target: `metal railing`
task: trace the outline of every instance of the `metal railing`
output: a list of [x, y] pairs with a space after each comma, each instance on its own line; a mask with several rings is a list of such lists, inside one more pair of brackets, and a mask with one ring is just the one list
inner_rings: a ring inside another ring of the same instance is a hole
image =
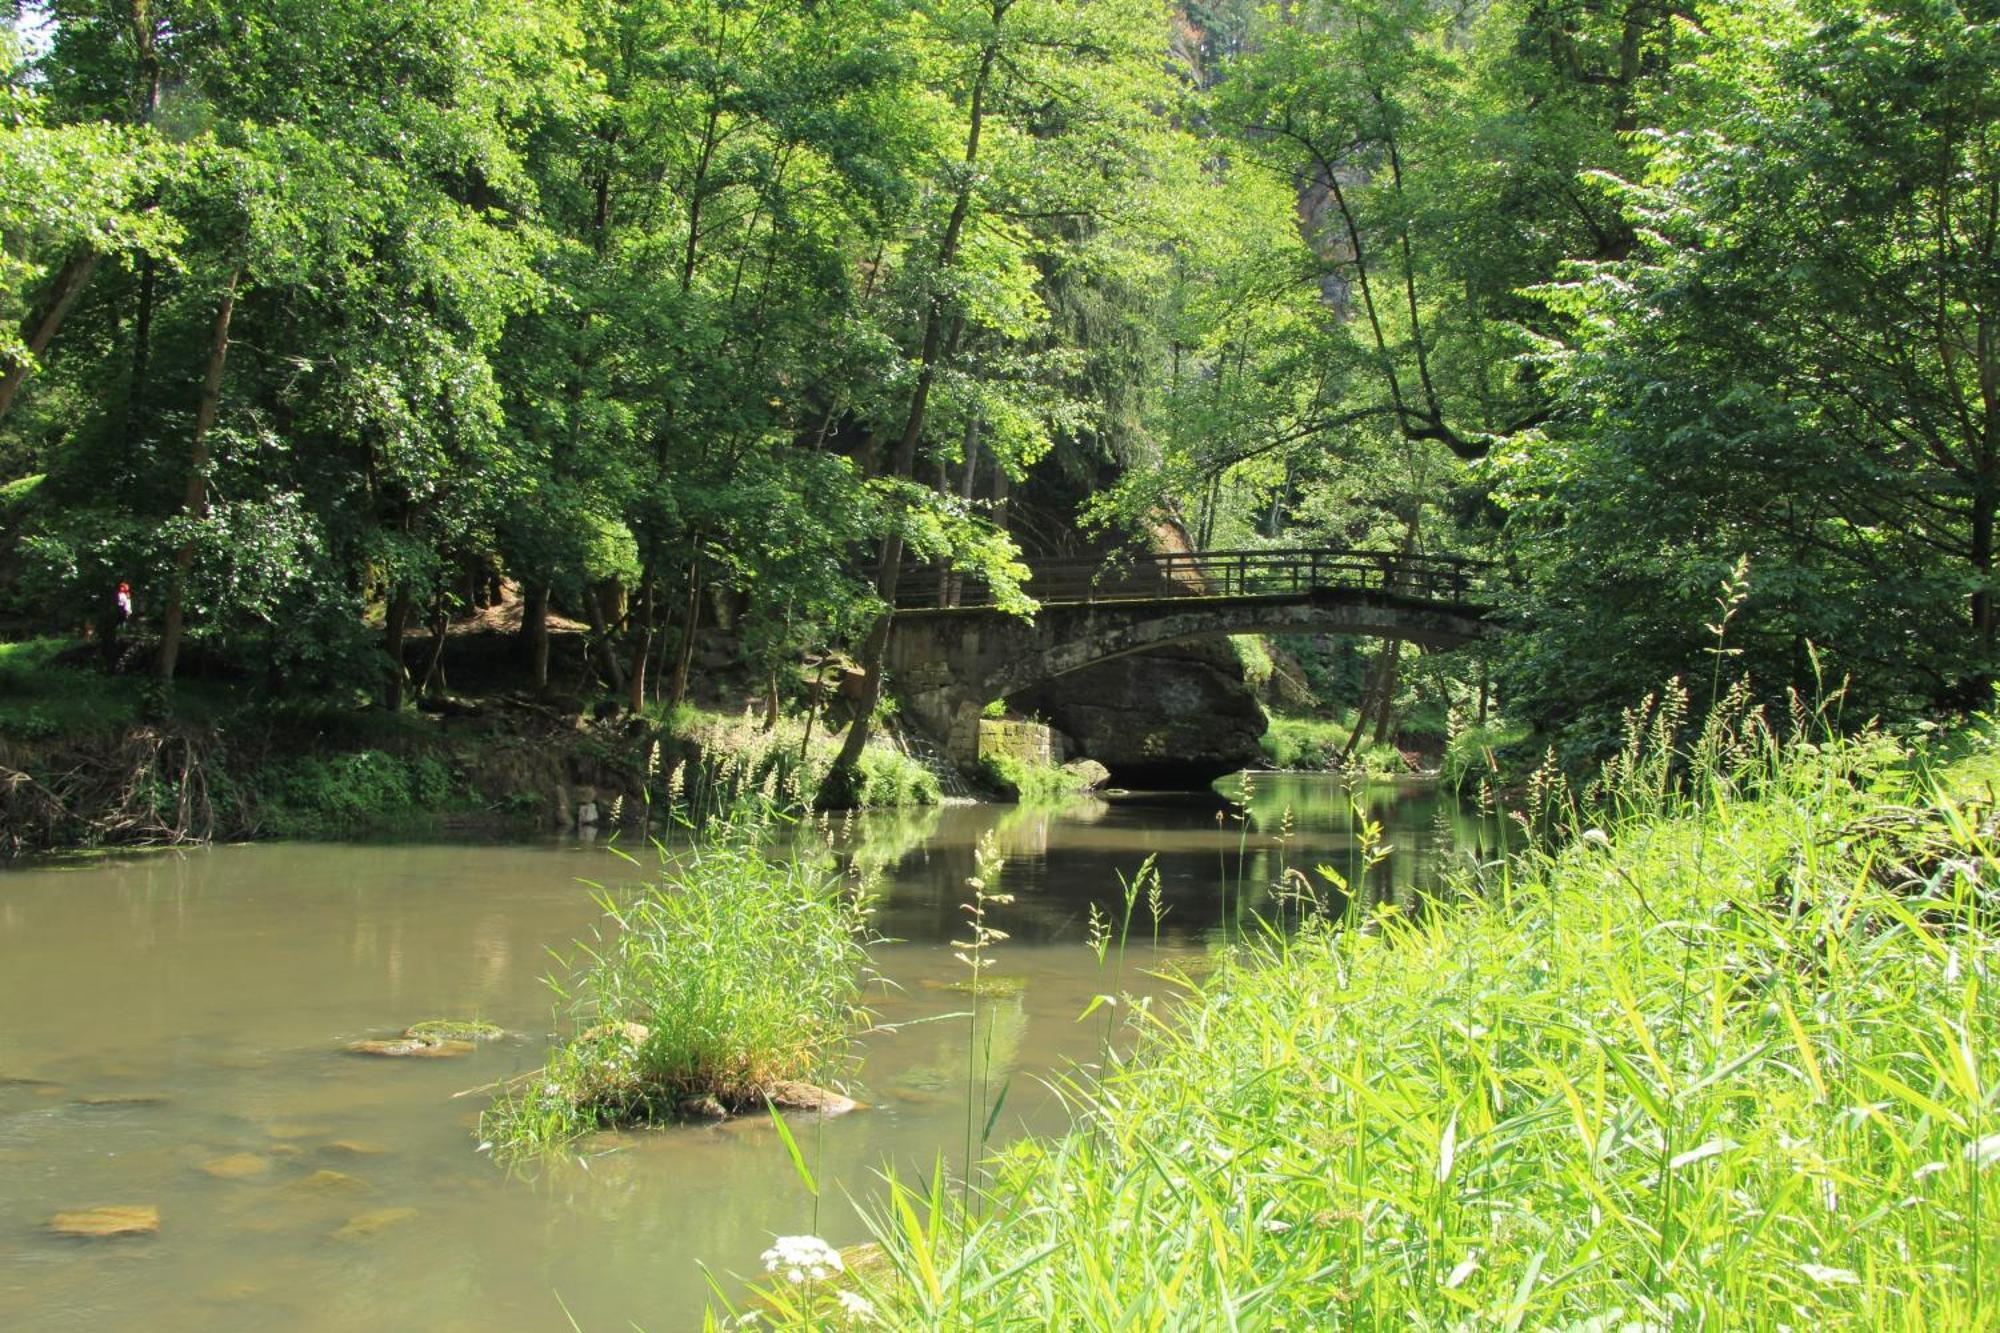
[[[1026, 591], [1044, 605], [1149, 601], [1177, 598], [1297, 595], [1320, 589], [1374, 591], [1458, 606], [1476, 605], [1490, 564], [1454, 556], [1338, 548], [1301, 548], [1135, 554], [1104, 558], [1031, 561]], [[907, 571], [898, 585], [897, 609], [991, 606], [994, 598], [985, 580], [937, 568]]]

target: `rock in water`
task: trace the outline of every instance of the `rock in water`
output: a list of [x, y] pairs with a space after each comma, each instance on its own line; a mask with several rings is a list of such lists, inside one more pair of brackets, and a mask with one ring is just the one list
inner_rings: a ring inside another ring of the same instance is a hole
[[266, 1174], [273, 1164], [269, 1158], [246, 1153], [236, 1153], [213, 1159], [202, 1164], [200, 1168], [203, 1172], [220, 1179], [237, 1179]]
[[1073, 776], [1082, 788], [1093, 791], [1105, 785], [1111, 778], [1110, 770], [1094, 759], [1078, 759], [1062, 765], [1063, 770]]
[[434, 1019], [414, 1024], [404, 1030], [403, 1037], [417, 1041], [428, 1042], [494, 1040], [504, 1035], [504, 1030], [495, 1025], [474, 1020]]
[[345, 1224], [331, 1233], [332, 1238], [340, 1240], [355, 1240], [371, 1236], [418, 1215], [418, 1210], [412, 1207], [392, 1207], [362, 1213], [350, 1218]]
[[152, 1205], [116, 1205], [56, 1214], [49, 1223], [50, 1231], [63, 1236], [97, 1238], [156, 1234], [160, 1228], [158, 1208]]
[[321, 1169], [302, 1179], [293, 1182], [290, 1188], [302, 1192], [361, 1191], [369, 1188], [366, 1182], [345, 1173], [328, 1169]]
[[827, 1117], [840, 1116], [861, 1108], [861, 1103], [836, 1092], [803, 1082], [781, 1080], [762, 1089], [766, 1102], [783, 1110], [812, 1112]]
[[465, 1054], [474, 1050], [474, 1043], [466, 1040], [433, 1040], [404, 1037], [392, 1039], [372, 1039], [349, 1043], [345, 1049], [350, 1053], [374, 1057], [417, 1058], [447, 1058]]
[[323, 1151], [352, 1156], [369, 1156], [383, 1154], [387, 1149], [381, 1145], [367, 1141], [346, 1139], [332, 1141], [324, 1145]]

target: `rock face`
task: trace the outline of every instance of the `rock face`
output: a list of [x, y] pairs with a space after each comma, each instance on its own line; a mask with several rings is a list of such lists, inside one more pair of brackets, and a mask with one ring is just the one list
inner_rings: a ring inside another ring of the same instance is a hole
[[1014, 699], [1015, 706], [1041, 715], [1073, 741], [1077, 755], [1102, 763], [1116, 784], [1132, 787], [1196, 788], [1262, 760], [1259, 741], [1265, 726], [1263, 714], [1227, 641], [1199, 641], [1133, 654], [1055, 678]]

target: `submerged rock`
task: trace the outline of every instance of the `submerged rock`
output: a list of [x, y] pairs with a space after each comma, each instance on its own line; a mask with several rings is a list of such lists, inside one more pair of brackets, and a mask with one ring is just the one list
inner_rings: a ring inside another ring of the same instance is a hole
[[328, 1169], [321, 1169], [304, 1178], [293, 1182], [289, 1188], [299, 1192], [320, 1193], [343, 1191], [366, 1191], [369, 1187], [366, 1182], [345, 1173]]
[[122, 1094], [85, 1094], [74, 1099], [76, 1104], [93, 1107], [138, 1106], [155, 1106], [167, 1104], [170, 1099], [165, 1094], [151, 1093], [126, 1093]]
[[330, 1233], [332, 1238], [340, 1240], [354, 1240], [369, 1237], [398, 1224], [416, 1217], [418, 1212], [417, 1208], [404, 1206], [380, 1209], [358, 1214], [348, 1219], [345, 1224]]
[[221, 1179], [240, 1179], [265, 1174], [271, 1169], [272, 1163], [270, 1158], [247, 1153], [236, 1153], [216, 1158], [201, 1164], [200, 1169], [206, 1174]]
[[843, 1115], [861, 1108], [862, 1104], [842, 1094], [807, 1083], [796, 1081], [781, 1081], [770, 1084], [759, 1091], [767, 1104], [783, 1110], [806, 1111], [828, 1117]]
[[332, 1141], [324, 1145], [322, 1151], [351, 1156], [370, 1156], [383, 1154], [388, 1150], [381, 1145], [366, 1141], [342, 1139]]
[[56, 1234], [73, 1237], [104, 1238], [131, 1235], [157, 1234], [160, 1224], [158, 1208], [153, 1205], [113, 1205], [56, 1214], [49, 1223], [49, 1229]]
[[498, 1039], [505, 1035], [504, 1030], [496, 1025], [475, 1020], [433, 1019], [413, 1024], [404, 1030], [403, 1036], [408, 1039], [425, 1042], [466, 1041], [474, 1042]]
[[398, 1058], [446, 1058], [458, 1056], [471, 1052], [475, 1047], [473, 1041], [450, 1039], [421, 1039], [406, 1037], [391, 1039], [374, 1039], [351, 1042], [344, 1048], [350, 1053], [373, 1057]]

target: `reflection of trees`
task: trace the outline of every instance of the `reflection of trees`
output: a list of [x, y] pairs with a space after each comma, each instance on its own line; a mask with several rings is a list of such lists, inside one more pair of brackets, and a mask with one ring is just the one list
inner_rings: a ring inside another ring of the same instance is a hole
[[[1227, 814], [1219, 824], [1217, 800], [1091, 802], [1059, 807], [961, 806], [919, 814], [886, 814], [856, 821], [857, 855], [886, 866], [878, 927], [895, 938], [922, 941], [951, 940], [962, 928], [966, 881], [974, 872], [973, 845], [990, 830], [1007, 861], [1002, 884], [1018, 901], [1002, 910], [998, 924], [1022, 944], [1081, 940], [1092, 904], [1115, 921], [1123, 915], [1120, 876], [1131, 877], [1149, 854], [1157, 855], [1165, 912], [1161, 938], [1185, 942], [1204, 940], [1222, 920], [1225, 884], [1232, 916], [1277, 918], [1272, 889], [1290, 868], [1305, 874], [1331, 899], [1334, 895], [1315, 870], [1324, 864], [1358, 887], [1364, 900], [1419, 910], [1425, 897], [1439, 892], [1448, 862], [1489, 854], [1494, 838], [1489, 821], [1434, 786], [1409, 783], [1345, 784], [1331, 777], [1258, 775], [1253, 784], [1247, 829]], [[1366, 866], [1355, 803], [1381, 827], [1392, 854], [1372, 867]], [[1151, 937], [1152, 925], [1143, 902], [1134, 915], [1133, 935]]]
[[850, 871], [869, 883], [891, 870], [939, 835], [944, 811], [942, 807], [932, 806], [870, 812], [851, 822], [843, 839], [835, 841], [847, 858]]

